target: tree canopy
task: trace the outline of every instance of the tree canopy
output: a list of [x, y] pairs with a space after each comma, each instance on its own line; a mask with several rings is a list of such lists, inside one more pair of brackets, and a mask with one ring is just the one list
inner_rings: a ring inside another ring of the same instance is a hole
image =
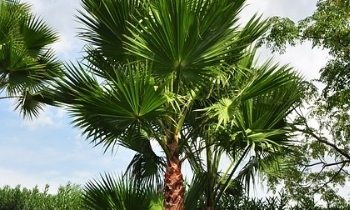
[[[260, 41], [264, 43], [274, 51], [285, 52], [288, 46], [293, 46], [307, 42], [311, 42], [313, 47], [319, 47], [329, 52], [330, 58], [325, 66], [320, 69], [320, 76], [312, 81], [306, 93], [308, 99], [296, 114], [292, 127], [300, 132], [301, 138], [299, 147], [300, 154], [295, 160], [295, 168], [286, 175], [285, 184], [290, 194], [296, 199], [301, 199], [300, 195], [306, 195], [313, 200], [315, 194], [320, 194], [322, 199], [330, 204], [345, 201], [338, 193], [339, 187], [344, 186], [349, 179], [348, 169], [350, 161], [349, 150], [349, 83], [350, 73], [349, 68], [350, 30], [349, 19], [350, 10], [349, 1], [341, 0], [318, 0], [314, 13], [297, 22], [283, 17], [274, 17], [270, 19], [270, 25], [269, 34]], [[322, 88], [317, 90], [316, 86]]]

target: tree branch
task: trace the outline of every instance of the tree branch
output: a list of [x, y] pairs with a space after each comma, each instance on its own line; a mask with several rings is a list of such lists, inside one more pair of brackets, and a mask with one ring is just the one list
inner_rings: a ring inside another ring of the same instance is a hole
[[305, 122], [306, 129], [301, 129], [293, 125], [292, 124], [292, 129], [309, 135], [316, 139], [319, 142], [329, 146], [345, 157], [350, 161], [350, 155], [342, 149], [337, 146], [334, 144], [328, 141], [317, 135], [313, 132], [311, 130]]
[[335, 166], [336, 165], [350, 163], [350, 160], [345, 160], [343, 161], [338, 162], [327, 164], [325, 164], [324, 167]]
[[333, 148], [334, 149], [339, 153], [345, 157], [350, 161], [350, 155], [347, 153], [342, 149], [338, 147], [334, 144], [326, 140], [325, 140], [319, 136], [318, 136], [314, 133], [306, 130], [302, 130], [302, 129], [298, 131], [304, 132], [310, 135], [316, 139], [316, 140]]
[[325, 163], [321, 161], [316, 163], [310, 164], [302, 164], [302, 166], [307, 167], [311, 167], [322, 164], [324, 165]]
[[326, 182], [320, 187], [314, 190], [314, 193], [316, 193], [330, 183], [338, 176], [345, 166], [347, 162], [349, 162], [350, 161], [346, 161], [346, 162], [344, 162], [336, 173]]

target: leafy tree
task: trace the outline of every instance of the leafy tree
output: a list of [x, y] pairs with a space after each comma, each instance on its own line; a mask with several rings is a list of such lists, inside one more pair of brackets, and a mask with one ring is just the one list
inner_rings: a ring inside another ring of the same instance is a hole
[[[181, 168], [182, 161], [188, 159], [193, 167], [200, 165], [193, 154], [202, 150], [191, 150], [197, 141], [206, 142], [204, 148], [217, 145], [228, 150], [234, 161], [241, 161], [251, 151], [261, 150], [261, 158], [269, 159], [271, 154], [279, 151], [281, 146], [289, 144], [284, 139], [276, 137], [286, 135], [286, 130], [278, 124], [282, 122], [292, 105], [298, 101], [299, 79], [291, 68], [267, 63], [260, 68], [238, 64], [250, 55], [245, 49], [256, 41], [267, 29], [267, 22], [255, 16], [243, 27], [239, 27], [237, 23], [239, 14], [244, 4], [244, 0], [233, 1], [229, 0], [216, 1], [190, 0], [171, 1], [167, 0], [146, 1], [128, 0], [108, 1], [82, 0], [84, 11], [80, 12], [79, 20], [86, 26], [79, 35], [87, 43], [85, 60], [77, 64], [66, 65], [65, 77], [53, 84], [54, 88], [48, 95], [54, 97], [56, 103], [65, 105], [74, 119], [73, 124], [82, 129], [84, 134], [95, 144], [104, 146], [105, 151], [119, 145], [137, 152], [128, 168], [138, 181], [143, 177], [152, 180], [151, 175], [164, 173], [164, 209], [184, 209], [185, 188]], [[280, 110], [267, 104], [254, 108], [258, 100], [268, 103], [277, 96], [284, 98]], [[252, 161], [247, 165], [245, 173], [252, 177], [251, 172], [257, 167], [268, 167]], [[153, 151], [152, 140], [159, 144], [165, 156], [165, 161]], [[219, 141], [213, 137], [204, 137], [221, 131], [226, 137]], [[236, 140], [243, 139], [240, 146], [235, 144]], [[252, 109], [258, 112], [258, 116], [252, 116]], [[266, 127], [253, 127], [259, 122]], [[265, 134], [258, 129], [270, 129]], [[265, 108], [274, 110], [265, 114]], [[254, 122], [255, 117], [262, 121]], [[293, 90], [289, 96], [287, 90]]]
[[329, 204], [336, 203], [343, 203], [344, 199], [338, 196], [337, 188], [343, 186], [349, 180], [348, 169], [350, 161], [349, 150], [349, 106], [350, 74], [348, 69], [349, 65], [350, 39], [349, 40], [350, 29], [349, 25], [350, 11], [349, 1], [345, 0], [318, 0], [316, 9], [312, 15], [303, 19], [296, 23], [287, 18], [275, 17], [270, 19], [271, 26], [269, 35], [262, 39], [262, 43], [265, 43], [275, 51], [285, 52], [287, 44], [294, 46], [300, 42], [310, 41], [314, 47], [320, 47], [328, 51], [331, 58], [327, 63], [320, 71], [320, 77], [315, 79], [313, 82], [320, 83], [325, 86], [320, 94], [311, 84], [307, 90], [308, 102], [296, 113], [296, 117], [292, 127], [300, 132], [302, 136], [298, 150], [300, 153], [294, 160], [296, 164], [296, 168], [288, 173], [285, 182], [292, 196], [296, 199], [301, 199], [300, 195], [307, 195], [312, 199], [314, 195], [320, 193], [322, 197], [321, 198]]
[[275, 51], [285, 52], [287, 44], [294, 46], [299, 42], [312, 41], [313, 47], [320, 47], [329, 51], [331, 58], [328, 62], [325, 67], [320, 70], [321, 75], [318, 81], [323, 83], [327, 86], [323, 90], [323, 94], [324, 98], [327, 102], [327, 108], [331, 109], [332, 107], [344, 108], [340, 105], [349, 103], [349, 86], [347, 85], [350, 81], [348, 69], [350, 40], [347, 38], [350, 32], [350, 28], [348, 23], [350, 16], [350, 10], [349, 1], [345, 0], [318, 0], [316, 9], [312, 15], [303, 19], [296, 23], [287, 18], [274, 17], [269, 20], [272, 25], [269, 35], [262, 40]]
[[49, 45], [55, 42], [58, 38], [55, 32], [40, 19], [31, 14], [29, 5], [15, 0], [1, 0], [0, 3], [0, 93], [4, 91], [7, 95], [1, 98], [16, 98], [16, 109], [20, 109], [23, 115], [31, 117], [38, 114], [44, 103], [39, 102], [46, 102], [41, 95], [41, 91], [46, 88], [48, 81], [60, 75], [60, 63], [57, 61], [53, 52]]

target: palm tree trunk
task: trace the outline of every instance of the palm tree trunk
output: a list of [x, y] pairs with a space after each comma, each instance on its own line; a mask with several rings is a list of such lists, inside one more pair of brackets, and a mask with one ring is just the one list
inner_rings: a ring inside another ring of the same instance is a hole
[[[208, 183], [205, 195], [206, 196], [205, 209], [206, 210], [214, 210], [214, 207], [215, 193], [213, 189], [215, 188], [215, 181], [217, 177], [216, 176], [217, 168], [214, 163], [216, 157], [214, 156], [213, 151], [213, 146], [207, 146], [205, 150], [206, 150], [207, 168]], [[212, 145], [211, 139], [207, 137], [206, 141], [206, 145]]]
[[177, 151], [178, 145], [178, 141], [171, 141], [171, 144], [168, 140], [167, 146], [171, 155], [167, 159], [167, 163], [165, 175], [165, 179], [164, 194], [165, 198], [164, 203], [164, 210], [185, 210], [184, 204], [184, 200], [185, 188], [183, 184], [183, 176], [181, 170], [181, 161], [179, 155]]
[[210, 185], [212, 186], [207, 187], [209, 188], [207, 192], [206, 193], [206, 199], [205, 206], [205, 210], [214, 210], [214, 206], [213, 203], [215, 199], [214, 198], [214, 191], [213, 193], [214, 186]]

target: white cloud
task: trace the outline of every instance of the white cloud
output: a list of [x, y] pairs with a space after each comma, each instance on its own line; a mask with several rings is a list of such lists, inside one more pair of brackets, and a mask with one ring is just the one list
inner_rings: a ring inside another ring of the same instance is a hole
[[19, 124], [31, 131], [38, 130], [36, 129], [47, 127], [53, 127], [58, 128], [64, 125], [68, 125], [67, 116], [67, 112], [63, 108], [59, 108], [46, 106], [40, 111], [38, 117], [34, 117], [31, 119], [27, 118], [23, 119], [23, 117], [18, 110], [13, 110], [16, 105], [15, 100], [11, 99], [4, 99], [0, 101], [1, 105], [0, 107], [0, 111], [4, 112], [8, 115], [9, 119], [3, 122], [7, 124], [16, 123], [17, 125]]
[[77, 10], [81, 8], [80, 1], [74, 0], [26, 0], [22, 1], [32, 5], [32, 12], [38, 16], [42, 19], [53, 29], [58, 33], [59, 37], [59, 41], [53, 44], [53, 47], [60, 59], [67, 61], [76, 59], [79, 55], [83, 46], [83, 42], [79, 40], [76, 36], [78, 28], [81, 27], [77, 20], [78, 19], [74, 16], [78, 14]]
[[38, 127], [47, 126], [51, 126], [55, 124], [52, 119], [51, 117], [47, 112], [43, 112], [39, 117], [35, 118], [32, 120], [27, 120], [23, 121], [23, 125], [27, 127], [30, 130], [34, 130], [38, 128]]
[[21, 124], [30, 130], [33, 131], [39, 128], [47, 127], [48, 126], [57, 128], [63, 126], [64, 122], [64, 120], [65, 114], [64, 116], [65, 111], [57, 108], [49, 107], [45, 107], [40, 113], [38, 117], [31, 119], [24, 119]]
[[281, 65], [288, 64], [299, 72], [308, 80], [315, 79], [319, 77], [319, 71], [327, 62], [329, 58], [328, 52], [329, 51], [317, 48], [312, 48], [312, 44], [309, 42], [304, 42], [302, 45], [298, 45], [294, 47], [288, 47], [285, 53], [281, 54], [276, 53], [272, 54], [267, 50], [262, 51], [263, 57], [267, 57], [272, 56], [277, 60]]
[[316, 7], [317, 0], [307, 0], [309, 1], [301, 0], [296, 0], [292, 1], [288, 0], [247, 0], [247, 7], [243, 10], [243, 14], [255, 14], [253, 13], [263, 14], [264, 17], [270, 17], [275, 16], [288, 17], [295, 21], [297, 21], [307, 16], [312, 14], [312, 13]]
[[24, 188], [24, 187], [30, 189], [35, 188], [33, 187], [38, 186], [39, 190], [43, 191], [45, 187], [46, 184], [50, 184], [49, 193], [56, 193], [58, 188], [62, 183], [60, 183], [54, 180], [48, 180], [45, 176], [43, 177], [38, 176], [38, 174], [30, 174], [21, 172], [20, 170], [3, 168], [0, 167], [0, 187], [7, 185], [11, 187], [15, 187], [19, 185]]

